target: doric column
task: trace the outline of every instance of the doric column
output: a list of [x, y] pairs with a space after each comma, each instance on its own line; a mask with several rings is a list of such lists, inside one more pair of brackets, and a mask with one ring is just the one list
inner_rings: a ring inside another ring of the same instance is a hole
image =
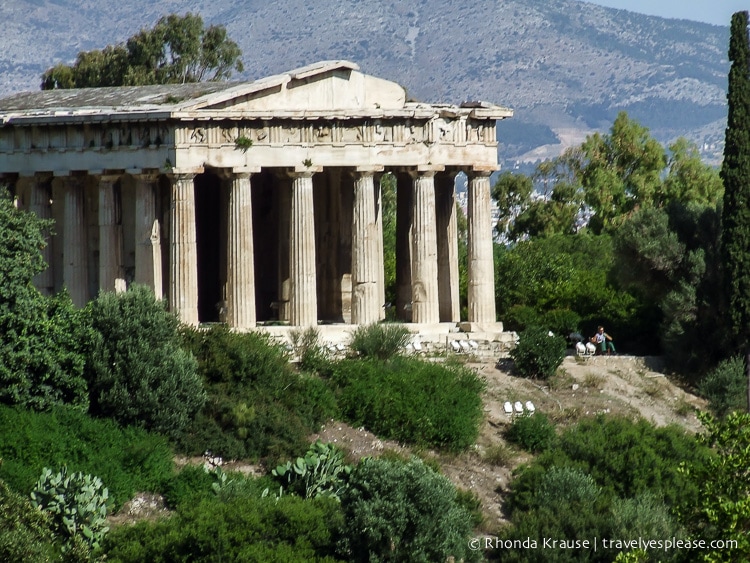
[[413, 176], [412, 247], [412, 322], [432, 324], [439, 322], [438, 282], [437, 271], [437, 247], [436, 228], [434, 171], [420, 171]]
[[162, 262], [160, 225], [157, 212], [157, 196], [158, 174], [141, 174], [136, 177], [135, 228], [136, 232], [135, 249], [135, 282], [151, 287], [157, 300], [161, 300], [163, 296]]
[[313, 183], [312, 178], [314, 171], [292, 172], [291, 204], [289, 237], [290, 279], [289, 314], [290, 324], [294, 326], [317, 326], [316, 256], [313, 193]]
[[232, 175], [229, 193], [227, 255], [227, 286], [226, 290], [227, 310], [227, 322], [231, 327], [244, 329], [254, 327], [256, 322], [253, 230], [253, 224], [250, 173], [237, 173]]
[[436, 176], [436, 211], [438, 262], [438, 281], [440, 318], [442, 322], [460, 322], [459, 285], [457, 217], [454, 183], [455, 185], [455, 173], [441, 173]]
[[118, 175], [101, 175], [99, 182], [99, 204], [98, 208], [99, 228], [99, 291], [121, 291], [125, 289], [125, 284], [122, 263], [122, 236], [120, 195], [117, 187]]
[[84, 176], [71, 176], [66, 178], [66, 185], [64, 201], [64, 223], [63, 228], [64, 252], [63, 281], [70, 294], [72, 302], [78, 307], [82, 307], [88, 302], [88, 275], [87, 242], [85, 218], [84, 183]]
[[[44, 220], [48, 220], [52, 218], [51, 205], [51, 190], [52, 174], [38, 174], [32, 178], [29, 210], [37, 215], [37, 217]], [[33, 281], [36, 288], [44, 295], [52, 295], [54, 292], [54, 268], [53, 270], [51, 243], [48, 230], [45, 230], [44, 235], [46, 240], [46, 244], [41, 251], [44, 261], [47, 266], [45, 270], [34, 276]]]
[[359, 171], [355, 177], [354, 190], [352, 230], [352, 324], [370, 324], [380, 320], [380, 311], [383, 306], [379, 284], [379, 270], [382, 264], [382, 258], [379, 254], [378, 240], [382, 240], [382, 234], [378, 230], [378, 222], [376, 216], [376, 189], [372, 171]]
[[169, 225], [169, 269], [170, 273], [168, 299], [170, 310], [176, 314], [183, 323], [190, 325], [198, 325], [197, 239], [196, 228], [194, 174], [175, 174], [170, 176], [171, 186], [170, 218]]
[[490, 189], [490, 171], [474, 171], [469, 174], [468, 199], [468, 321], [481, 324], [496, 323], [496, 318], [494, 287], [494, 273], [492, 236]]

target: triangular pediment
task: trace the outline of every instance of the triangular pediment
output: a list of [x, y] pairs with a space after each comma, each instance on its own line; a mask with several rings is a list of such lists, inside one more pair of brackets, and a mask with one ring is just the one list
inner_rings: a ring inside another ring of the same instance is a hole
[[187, 101], [179, 105], [178, 111], [232, 110], [237, 111], [324, 111], [349, 110], [400, 109], [405, 106], [406, 96], [404, 88], [393, 82], [361, 73], [357, 64], [347, 61], [323, 61], [308, 66], [248, 83], [237, 84], [229, 88]]

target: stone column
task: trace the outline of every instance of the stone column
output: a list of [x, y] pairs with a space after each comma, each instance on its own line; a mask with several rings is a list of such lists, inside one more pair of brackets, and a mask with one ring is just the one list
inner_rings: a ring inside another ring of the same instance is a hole
[[469, 174], [468, 199], [468, 321], [481, 324], [496, 323], [496, 318], [494, 287], [494, 272], [492, 238], [490, 187], [490, 177], [491, 171], [474, 171]]
[[226, 297], [227, 303], [227, 322], [231, 327], [243, 329], [254, 327], [256, 322], [254, 262], [253, 225], [250, 173], [237, 173], [232, 176], [229, 196], [227, 250], [228, 248]]
[[438, 262], [439, 313], [441, 322], [460, 322], [459, 286], [458, 249], [457, 215], [455, 193], [455, 173], [441, 173], [436, 176], [436, 211]]
[[98, 209], [99, 225], [99, 285], [100, 291], [125, 291], [125, 286], [124, 274], [122, 264], [122, 235], [120, 194], [117, 188], [118, 175], [102, 175], [99, 182], [99, 205]]
[[352, 228], [352, 324], [370, 324], [379, 321], [382, 307], [381, 291], [379, 285], [379, 271], [382, 266], [382, 257], [379, 253], [378, 239], [382, 249], [382, 233], [378, 229], [379, 225], [376, 216], [376, 190], [372, 171], [359, 171], [355, 177]]
[[[48, 220], [52, 218], [51, 203], [51, 190], [52, 174], [35, 174], [33, 180], [32, 178], [29, 210], [37, 215], [37, 217], [44, 220]], [[54, 294], [54, 270], [52, 260], [52, 253], [50, 237], [47, 229], [44, 233], [46, 244], [41, 251], [44, 261], [47, 266], [45, 270], [34, 276], [33, 281], [36, 288], [43, 294], [48, 296]]]
[[64, 223], [63, 228], [64, 250], [63, 281], [70, 294], [73, 304], [78, 307], [84, 307], [89, 298], [88, 289], [88, 277], [87, 242], [85, 218], [84, 182], [84, 176], [71, 176], [66, 178], [66, 184], [64, 203]]
[[197, 250], [194, 174], [176, 174], [170, 176], [171, 186], [171, 193], [169, 231], [169, 268], [170, 272], [168, 296], [169, 309], [176, 314], [183, 323], [196, 326], [199, 322], [198, 311]]
[[412, 322], [419, 323], [433, 324], [439, 322], [438, 279], [437, 272], [437, 245], [436, 228], [434, 170], [416, 173], [413, 178], [412, 245]]
[[135, 283], [146, 285], [152, 289], [157, 300], [161, 300], [163, 296], [163, 287], [160, 225], [157, 210], [157, 199], [156, 199], [159, 174], [144, 174], [136, 176], [135, 229]]
[[316, 258], [313, 194], [313, 171], [292, 172], [291, 206], [289, 238], [290, 278], [289, 319], [292, 326], [317, 326]]

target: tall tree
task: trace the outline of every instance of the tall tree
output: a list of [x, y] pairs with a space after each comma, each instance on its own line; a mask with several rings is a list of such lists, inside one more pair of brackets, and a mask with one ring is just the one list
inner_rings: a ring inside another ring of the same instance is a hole
[[123, 44], [106, 46], [103, 50], [83, 51], [79, 53], [73, 66], [59, 64], [47, 70], [42, 76], [42, 90], [55, 89], [152, 84], [168, 84], [229, 79], [233, 70], [242, 71], [241, 51], [236, 43], [228, 37], [226, 30], [222, 25], [205, 27], [200, 15], [188, 13], [184, 17], [173, 14], [161, 18], [152, 29], [144, 29], [130, 38]]
[[[750, 42], [748, 38], [748, 11], [736, 12], [732, 17], [729, 51], [730, 67], [728, 89], [728, 121], [725, 138], [725, 147], [721, 175], [724, 185], [724, 201], [722, 223], [722, 248], [728, 309], [729, 328], [734, 336], [734, 346], [746, 352], [746, 365], [750, 379]], [[750, 410], [750, 389], [748, 395], [748, 407]]]

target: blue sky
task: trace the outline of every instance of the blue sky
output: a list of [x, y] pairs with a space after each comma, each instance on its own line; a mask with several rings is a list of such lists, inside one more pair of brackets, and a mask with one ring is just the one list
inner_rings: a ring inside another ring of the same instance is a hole
[[585, 0], [592, 3], [605, 6], [669, 18], [687, 19], [719, 25], [730, 26], [731, 16], [734, 12], [744, 10], [750, 11], [750, 0]]

